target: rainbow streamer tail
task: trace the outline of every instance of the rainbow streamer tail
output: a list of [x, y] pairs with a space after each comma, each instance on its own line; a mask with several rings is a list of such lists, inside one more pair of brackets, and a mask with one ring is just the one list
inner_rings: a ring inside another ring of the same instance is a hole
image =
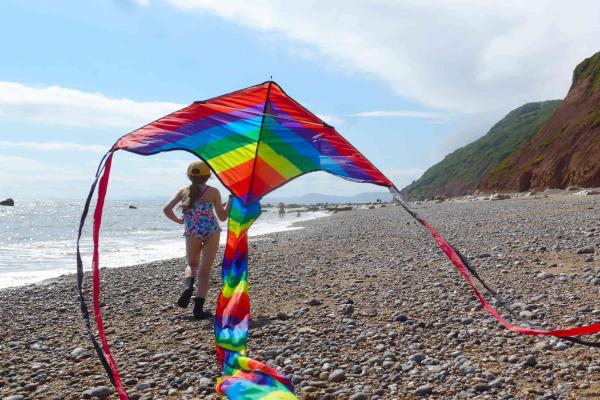
[[293, 385], [289, 378], [273, 368], [261, 362], [247, 357], [247, 345], [250, 316], [250, 305], [248, 291], [248, 230], [261, 213], [261, 207], [259, 201], [245, 205], [239, 198], [233, 198], [229, 216], [227, 242], [222, 267], [222, 276], [223, 286], [218, 300], [215, 323], [215, 331], [217, 356], [224, 375], [217, 384], [217, 392], [229, 399], [252, 400], [296, 399]]

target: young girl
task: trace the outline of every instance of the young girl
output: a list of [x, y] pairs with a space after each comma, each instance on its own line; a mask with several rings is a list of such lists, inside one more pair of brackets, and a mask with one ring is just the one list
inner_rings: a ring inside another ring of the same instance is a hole
[[[221, 195], [217, 189], [205, 184], [210, 176], [210, 169], [203, 161], [195, 161], [188, 166], [187, 174], [192, 183], [176, 193], [174, 197], [168, 202], [163, 211], [167, 218], [177, 223], [186, 225], [184, 235], [186, 240], [187, 266], [185, 272], [184, 289], [177, 303], [181, 308], [186, 308], [189, 304], [193, 292], [194, 278], [198, 277], [197, 291], [194, 305], [193, 314], [196, 319], [205, 319], [211, 316], [210, 312], [202, 310], [207, 295], [211, 268], [218, 250], [221, 230], [217, 218], [223, 222], [227, 219], [231, 203], [231, 194], [224, 208], [221, 202]], [[180, 218], [172, 211], [180, 201], [184, 217]], [[213, 211], [216, 211], [216, 217]]]

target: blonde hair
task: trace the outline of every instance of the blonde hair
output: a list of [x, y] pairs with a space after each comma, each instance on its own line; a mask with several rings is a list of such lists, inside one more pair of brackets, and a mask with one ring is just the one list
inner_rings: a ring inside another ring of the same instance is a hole
[[187, 176], [192, 182], [188, 187], [184, 189], [182, 199], [182, 203], [181, 207], [184, 212], [186, 212], [193, 208], [195, 203], [198, 201], [202, 192], [199, 186], [206, 183], [210, 176], [206, 175], [207, 176]]

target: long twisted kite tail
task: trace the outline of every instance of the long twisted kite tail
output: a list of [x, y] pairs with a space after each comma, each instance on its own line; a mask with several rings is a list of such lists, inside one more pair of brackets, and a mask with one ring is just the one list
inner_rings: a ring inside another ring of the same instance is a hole
[[[440, 235], [427, 220], [410, 208], [402, 198], [397, 188], [393, 187], [390, 190], [395, 199], [407, 212], [427, 229], [442, 251], [455, 266], [463, 276], [479, 301], [483, 308], [508, 330], [518, 333], [527, 335], [550, 336], [565, 338], [568, 337], [593, 334], [600, 332], [600, 323], [592, 324], [580, 327], [565, 329], [553, 330], [549, 330], [526, 328], [516, 326], [505, 320], [485, 299], [473, 283], [468, 271], [471, 270], [478, 277], [473, 267], [467, 262], [465, 257], [461, 254]], [[575, 343], [598, 347], [600, 344], [578, 340]], [[496, 291], [488, 290], [492, 295]], [[489, 285], [485, 284], [486, 288]]]
[[250, 306], [248, 292], [248, 229], [261, 214], [261, 207], [259, 201], [246, 205], [238, 198], [233, 198], [229, 216], [227, 242], [222, 267], [223, 286], [218, 301], [215, 322], [215, 331], [217, 355], [224, 376], [218, 381], [217, 392], [231, 399], [261, 399], [266, 398], [293, 399], [294, 386], [288, 378], [276, 370], [260, 362], [247, 357], [247, 345], [250, 316]]

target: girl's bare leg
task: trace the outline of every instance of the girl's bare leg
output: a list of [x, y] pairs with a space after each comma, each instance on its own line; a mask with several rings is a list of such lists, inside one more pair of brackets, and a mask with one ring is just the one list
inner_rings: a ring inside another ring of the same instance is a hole
[[187, 266], [185, 272], [185, 277], [196, 277], [200, 263], [200, 257], [203, 246], [203, 243], [199, 240], [195, 238], [191, 237], [186, 237], [186, 244]]
[[185, 308], [188, 306], [193, 292], [193, 288], [194, 278], [197, 274], [199, 265], [200, 255], [202, 248], [202, 243], [200, 240], [190, 237], [186, 237], [186, 242], [187, 266], [185, 272], [184, 285], [184, 289], [177, 302], [180, 307]]
[[205, 299], [207, 295], [209, 287], [210, 274], [219, 246], [220, 236], [220, 232], [216, 232], [207, 239], [203, 244], [201, 254], [197, 277], [198, 277], [197, 293], [197, 297], [203, 298]]

